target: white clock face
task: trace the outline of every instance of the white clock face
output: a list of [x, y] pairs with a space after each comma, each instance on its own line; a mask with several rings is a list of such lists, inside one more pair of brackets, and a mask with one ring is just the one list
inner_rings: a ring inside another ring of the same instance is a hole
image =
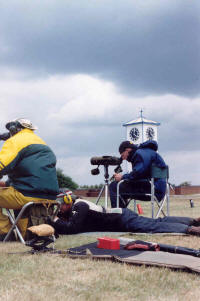
[[146, 134], [147, 138], [151, 140], [154, 138], [155, 134], [155, 132], [153, 128], [149, 127], [148, 129], [147, 127]]
[[138, 139], [140, 135], [139, 130], [137, 128], [133, 128], [133, 130], [132, 128], [129, 134], [131, 139], [131, 140], [135, 141], [138, 140]]

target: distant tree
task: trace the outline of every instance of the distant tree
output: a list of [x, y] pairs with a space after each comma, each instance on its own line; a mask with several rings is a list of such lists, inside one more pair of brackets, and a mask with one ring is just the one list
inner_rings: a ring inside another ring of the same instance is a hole
[[104, 184], [96, 184], [94, 185], [81, 185], [80, 188], [85, 189], [101, 189], [103, 185]]
[[180, 184], [178, 185], [181, 186], [191, 186], [191, 182], [187, 181], [183, 182]]
[[81, 185], [80, 188], [84, 189], [88, 189], [89, 186], [87, 185]]
[[73, 181], [72, 178], [64, 174], [62, 169], [58, 168], [57, 171], [57, 176], [58, 180], [59, 188], [68, 188], [72, 190], [74, 190], [78, 188], [78, 184]]

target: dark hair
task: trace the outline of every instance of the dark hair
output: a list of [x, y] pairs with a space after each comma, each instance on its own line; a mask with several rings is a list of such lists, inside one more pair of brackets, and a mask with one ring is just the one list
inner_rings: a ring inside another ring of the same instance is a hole
[[135, 149], [136, 150], [137, 149], [137, 145], [133, 144], [133, 142], [131, 141], [124, 141], [120, 144], [119, 148], [119, 152], [120, 154], [124, 152], [127, 148]]
[[23, 127], [18, 121], [12, 121], [8, 123], [7, 122], [6, 127], [9, 131], [11, 135], [12, 136], [19, 132]]

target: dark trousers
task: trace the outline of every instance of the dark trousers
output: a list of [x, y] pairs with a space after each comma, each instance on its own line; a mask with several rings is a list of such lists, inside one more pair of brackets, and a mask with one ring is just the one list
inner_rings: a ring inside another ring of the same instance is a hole
[[[139, 194], [144, 193], [150, 193], [151, 191], [151, 186], [149, 182], [144, 180], [142, 181], [131, 182], [125, 181], [120, 184], [119, 191], [120, 196], [119, 201], [119, 207], [124, 208], [126, 207], [126, 202], [128, 198], [132, 195], [138, 194], [138, 195], [137, 199], [141, 199], [139, 197]], [[111, 203], [111, 207], [113, 208], [117, 207], [117, 186], [118, 182], [114, 181], [109, 186], [110, 197]], [[143, 197], [142, 200], [150, 201], [150, 197]]]
[[134, 232], [155, 233], [186, 233], [188, 228], [192, 223], [193, 222], [193, 218], [172, 216], [161, 218], [154, 219], [146, 217], [140, 216], [136, 213], [126, 208], [121, 210], [123, 211], [121, 220], [123, 225], [126, 229], [127, 231]]
[[[119, 199], [119, 207], [123, 208], [127, 207], [127, 199], [128, 199], [133, 195], [138, 200], [146, 201], [150, 201], [150, 196], [145, 196], [143, 195], [141, 198], [141, 194], [149, 194], [151, 193], [151, 185], [149, 181], [147, 180], [139, 180], [137, 181], [125, 181], [120, 184], [119, 189], [120, 198]], [[155, 181], [155, 195], [159, 201], [164, 197], [166, 189], [166, 183], [163, 179], [159, 179]], [[109, 190], [111, 203], [111, 207], [113, 208], [117, 207], [117, 186], [118, 182], [114, 181], [109, 185]]]

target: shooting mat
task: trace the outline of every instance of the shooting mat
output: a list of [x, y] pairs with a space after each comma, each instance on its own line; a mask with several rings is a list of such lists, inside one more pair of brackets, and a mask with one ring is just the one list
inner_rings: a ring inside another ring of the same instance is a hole
[[73, 257], [89, 258], [94, 259], [106, 259], [111, 260], [117, 262], [129, 263], [129, 264], [150, 266], [165, 267], [173, 269], [193, 272], [200, 273], [200, 258], [188, 255], [176, 254], [166, 252], [158, 251], [147, 251], [129, 250], [125, 250], [123, 245], [120, 246], [120, 250], [115, 250], [101, 249], [97, 248], [97, 242], [92, 243], [69, 249], [69, 255]]

